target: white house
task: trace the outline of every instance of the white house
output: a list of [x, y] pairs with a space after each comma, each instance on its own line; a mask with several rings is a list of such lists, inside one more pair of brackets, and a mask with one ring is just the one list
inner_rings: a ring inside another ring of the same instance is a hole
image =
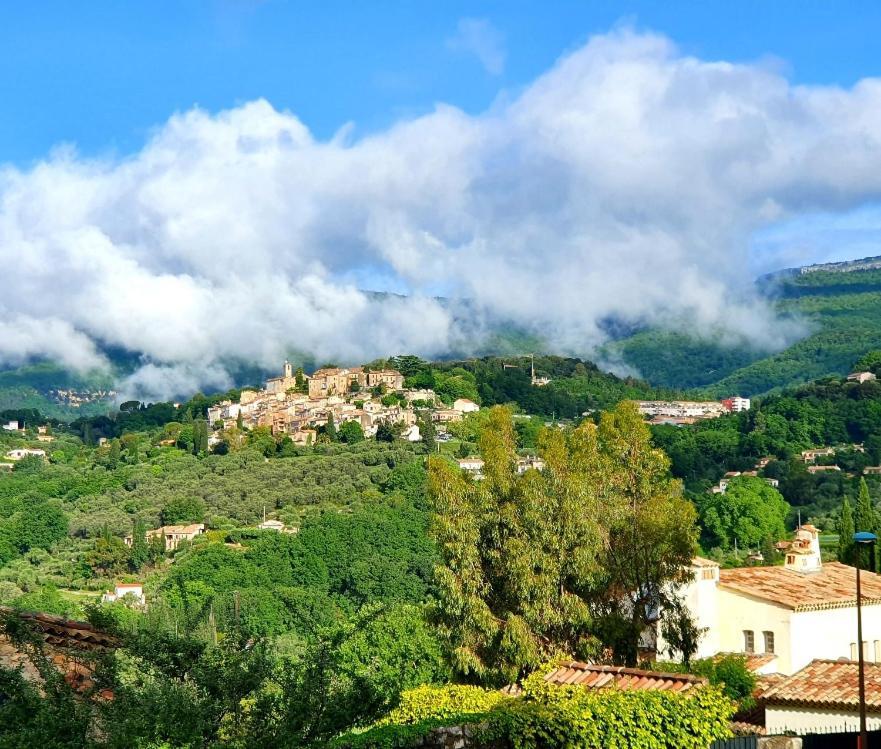
[[482, 478], [483, 476], [482, 472], [484, 467], [484, 460], [479, 457], [469, 457], [458, 459], [457, 461], [458, 467], [475, 478]]
[[[798, 528], [795, 540], [787, 546], [784, 566], [720, 569], [716, 563], [705, 559], [694, 559], [690, 568], [692, 580], [679, 591], [698, 627], [707, 628], [698, 648], [697, 657], [707, 657], [720, 653], [762, 653], [776, 656], [767, 665], [765, 671], [791, 675], [816, 659], [855, 658], [857, 654], [855, 568], [836, 562], [823, 564], [820, 559], [818, 530], [809, 524]], [[881, 663], [881, 575], [862, 572], [863, 654], [872, 662]], [[667, 648], [658, 628], [657, 649], [662, 654]]]
[[281, 532], [285, 527], [284, 523], [278, 520], [272, 519], [266, 519], [257, 525], [257, 528], [263, 530], [273, 530], [279, 532]]
[[470, 399], [464, 398], [460, 398], [455, 400], [452, 406], [453, 410], [463, 414], [480, 411], [480, 406]]
[[418, 425], [415, 424], [409, 427], [408, 427], [402, 432], [401, 437], [403, 439], [410, 442], [419, 442], [422, 438]]
[[11, 460], [18, 461], [31, 456], [35, 456], [45, 458], [47, 453], [43, 450], [39, 449], [20, 448], [11, 450], [6, 453], [6, 457]]
[[[758, 698], [759, 705], [764, 708], [766, 729], [769, 734], [779, 734], [789, 731], [800, 734], [828, 731], [857, 731], [859, 727], [859, 704], [858, 663], [854, 661], [817, 659], [787, 678], [772, 683]], [[867, 726], [869, 730], [881, 730], [881, 666], [868, 662], [865, 666], [865, 691], [867, 710]]]
[[848, 375], [847, 378], [848, 381], [854, 381], [860, 383], [868, 381], [876, 380], [876, 375], [871, 372], [864, 371], [862, 372], [855, 372]]
[[124, 584], [120, 583], [115, 585], [115, 588], [113, 592], [108, 591], [103, 594], [102, 601], [106, 602], [127, 601], [143, 606], [146, 602], [142, 583], [136, 583]]
[[526, 457], [518, 458], [516, 470], [518, 474], [522, 475], [528, 470], [532, 469], [540, 471], [545, 468], [545, 462], [542, 458], [535, 456], [530, 456]]
[[19, 422], [16, 420], [10, 420], [2, 425], [2, 429], [6, 431], [19, 431]]

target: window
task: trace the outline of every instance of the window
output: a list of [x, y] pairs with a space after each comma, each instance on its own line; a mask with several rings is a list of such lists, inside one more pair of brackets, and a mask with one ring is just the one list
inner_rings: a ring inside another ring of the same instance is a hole
[[704, 568], [702, 571], [702, 580], [713, 580], [715, 576], [713, 568]]
[[764, 653], [775, 653], [775, 646], [774, 631], [763, 631], [764, 643]]
[[755, 653], [755, 641], [754, 632], [751, 630], [743, 630], [744, 640], [744, 652], [749, 653]]

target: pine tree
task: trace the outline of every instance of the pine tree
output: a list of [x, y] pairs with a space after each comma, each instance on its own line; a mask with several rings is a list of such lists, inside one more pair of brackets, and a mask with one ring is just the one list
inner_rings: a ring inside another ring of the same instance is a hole
[[295, 373], [295, 387], [298, 393], [308, 393], [308, 385], [303, 368], [299, 366]]
[[433, 453], [436, 449], [436, 432], [434, 424], [432, 421], [430, 412], [423, 412], [422, 418], [419, 419], [418, 424], [420, 429], [422, 442], [428, 452]]
[[854, 524], [853, 511], [846, 495], [843, 500], [838, 526], [838, 560], [843, 563], [849, 564], [853, 564], [853, 544]]

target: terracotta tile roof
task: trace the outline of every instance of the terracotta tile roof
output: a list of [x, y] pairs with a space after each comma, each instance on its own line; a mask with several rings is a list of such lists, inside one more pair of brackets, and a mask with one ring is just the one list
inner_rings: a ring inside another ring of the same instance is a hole
[[719, 567], [720, 565], [716, 562], [712, 560], [697, 556], [694, 556], [691, 561], [692, 566], [697, 567]]
[[732, 733], [736, 736], [762, 736], [767, 734], [766, 730], [764, 726], [755, 725], [744, 721], [737, 721], [733, 720], [729, 722], [729, 727]]
[[[818, 571], [803, 573], [777, 566], [728, 569], [721, 570], [719, 585], [723, 588], [739, 592], [798, 611], [855, 606], [856, 600], [855, 569], [838, 562], [827, 562]], [[863, 605], [881, 604], [881, 575], [863, 571], [861, 577]]]
[[[857, 661], [837, 660], [814, 660], [803, 669], [771, 686], [760, 695], [759, 699], [767, 706], [780, 705], [799, 705], [832, 709], [857, 709], [859, 705], [858, 667]], [[881, 713], [881, 664], [865, 663], [866, 704], [870, 710]]]
[[775, 660], [778, 656], [773, 653], [758, 653], [750, 654], [727, 652], [722, 652], [713, 657], [713, 661], [717, 661], [728, 656], [733, 656], [744, 659], [744, 664], [748, 671], [754, 672]]
[[95, 629], [90, 623], [64, 619], [66, 618], [39, 612], [19, 612], [7, 607], [0, 607], [0, 615], [13, 615], [26, 622], [30, 623], [46, 644], [58, 648], [76, 650], [101, 650], [119, 647], [119, 641], [116, 637]]
[[706, 679], [695, 675], [658, 672], [624, 667], [590, 664], [574, 661], [560, 666], [545, 676], [545, 681], [553, 684], [586, 686], [593, 689], [610, 688], [683, 692], [708, 683]]

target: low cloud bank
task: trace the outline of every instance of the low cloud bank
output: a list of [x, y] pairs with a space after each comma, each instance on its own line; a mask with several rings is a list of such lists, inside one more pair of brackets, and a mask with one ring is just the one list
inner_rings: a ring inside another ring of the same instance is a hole
[[[435, 295], [467, 300], [476, 320], [507, 320], [541, 335], [556, 351], [589, 355], [607, 339], [602, 321], [610, 319], [745, 338], [767, 348], [781, 347], [792, 334], [753, 293], [747, 268], [751, 238], [756, 230], [803, 213], [840, 212], [878, 200], [881, 189], [881, 80], [864, 80], [849, 89], [797, 86], [763, 66], [704, 61], [681, 55], [667, 38], [623, 29], [590, 40], [522, 91], [474, 117], [448, 105], [359, 140], [344, 130], [332, 141], [317, 141], [295, 115], [260, 100], [215, 114], [196, 109], [171, 117], [139, 152], [125, 159], [85, 159], [63, 147], [29, 169], [0, 170], [0, 260], [5, 278], [0, 303], [0, 361], [10, 363], [45, 355], [77, 369], [99, 366], [104, 345], [142, 352], [145, 363], [129, 382], [131, 392], [150, 398], [228, 381], [230, 361], [275, 368], [288, 352], [306, 352], [319, 360], [358, 361], [401, 351], [433, 356], [480, 347], [481, 324], [460, 325], [452, 304], [440, 304]], [[406, 291], [408, 296], [375, 297], [360, 290], [382, 286]]]

